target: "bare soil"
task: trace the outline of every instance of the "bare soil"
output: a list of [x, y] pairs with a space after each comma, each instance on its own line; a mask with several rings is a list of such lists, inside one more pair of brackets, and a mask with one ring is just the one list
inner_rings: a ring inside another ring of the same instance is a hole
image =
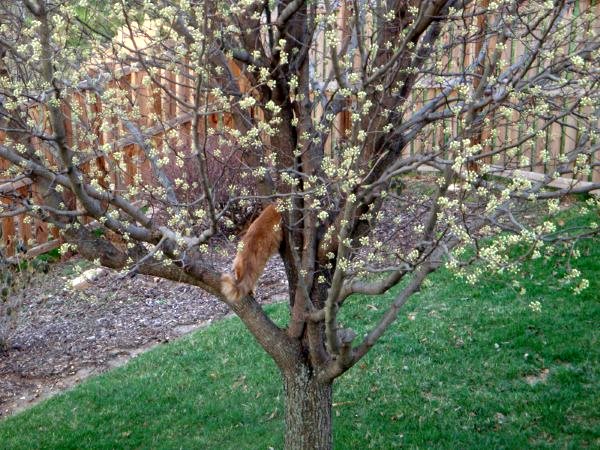
[[[163, 343], [194, 330], [228, 314], [228, 307], [211, 295], [193, 286], [141, 275], [125, 279], [117, 272], [108, 270], [85, 290], [79, 291], [71, 288], [69, 282], [79, 274], [77, 269], [88, 267], [89, 263], [75, 257], [65, 262], [52, 264], [49, 273], [38, 275], [28, 289], [16, 331], [11, 341], [12, 347], [8, 352], [0, 355], [0, 419], [23, 409], [41, 400], [73, 386], [88, 376], [98, 374], [123, 364], [131, 358], [159, 343]], [[258, 285], [256, 293], [257, 299], [263, 303], [280, 299], [286, 295], [285, 276], [281, 260], [277, 257], [272, 259]]]

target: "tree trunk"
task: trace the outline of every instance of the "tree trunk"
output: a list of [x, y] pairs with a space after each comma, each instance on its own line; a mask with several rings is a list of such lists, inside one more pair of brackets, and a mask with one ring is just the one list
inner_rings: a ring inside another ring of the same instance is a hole
[[307, 367], [303, 365], [295, 370], [283, 374], [285, 397], [285, 450], [328, 450], [332, 448], [332, 422], [331, 418], [332, 402], [332, 384], [319, 382], [316, 378], [316, 374]]

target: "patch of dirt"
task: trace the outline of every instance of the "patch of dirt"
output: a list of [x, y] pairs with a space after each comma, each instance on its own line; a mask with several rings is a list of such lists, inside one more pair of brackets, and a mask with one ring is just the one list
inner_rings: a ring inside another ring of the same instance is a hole
[[[70, 281], [78, 276], [77, 267], [89, 267], [85, 261], [74, 258], [66, 262], [52, 264], [48, 274], [39, 275], [29, 287], [16, 331], [11, 341], [12, 347], [7, 354], [0, 354], [0, 418], [21, 410], [41, 400], [73, 386], [89, 376], [100, 373], [123, 364], [133, 357], [157, 344], [179, 337], [228, 314], [228, 307], [211, 295], [193, 286], [141, 275], [124, 279], [115, 271], [107, 270], [86, 289], [79, 291], [70, 288]], [[281, 299], [287, 292], [282, 260], [278, 257], [271, 259], [257, 287], [256, 295], [261, 304]]]
[[545, 368], [541, 370], [539, 374], [535, 375], [529, 375], [525, 377], [525, 380], [529, 385], [533, 386], [539, 383], [545, 383], [548, 377], [549, 373], [549, 369]]

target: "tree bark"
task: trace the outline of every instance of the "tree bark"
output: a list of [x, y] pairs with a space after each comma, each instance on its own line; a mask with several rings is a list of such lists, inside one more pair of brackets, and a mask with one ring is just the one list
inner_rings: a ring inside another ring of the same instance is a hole
[[332, 448], [332, 382], [323, 383], [317, 380], [316, 373], [303, 363], [289, 372], [283, 372], [285, 399], [285, 450], [328, 450]]

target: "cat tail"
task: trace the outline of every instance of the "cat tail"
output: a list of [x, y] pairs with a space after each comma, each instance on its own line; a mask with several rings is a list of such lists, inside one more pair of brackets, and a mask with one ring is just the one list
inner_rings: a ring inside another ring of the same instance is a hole
[[252, 291], [253, 283], [247, 276], [238, 282], [231, 273], [224, 273], [221, 277], [221, 291], [226, 298], [231, 301], [238, 301], [247, 295]]

